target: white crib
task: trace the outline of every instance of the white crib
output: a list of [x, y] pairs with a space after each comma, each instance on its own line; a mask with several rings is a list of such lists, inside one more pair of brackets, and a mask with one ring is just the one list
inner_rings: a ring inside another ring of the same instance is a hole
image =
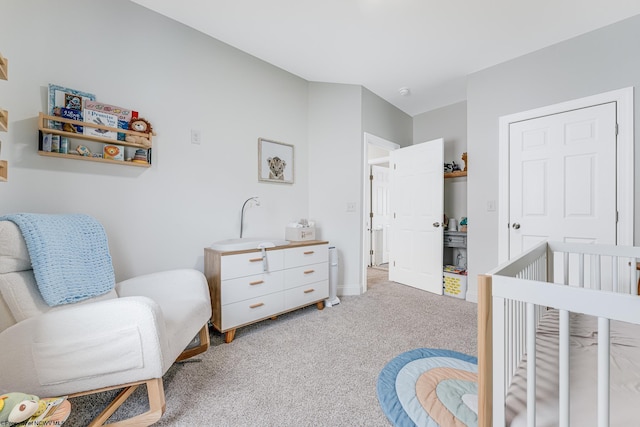
[[[514, 425], [538, 426], [542, 425], [563, 426], [575, 425], [576, 419], [585, 418], [590, 421], [586, 424], [601, 427], [620, 425], [620, 420], [627, 419], [620, 406], [628, 400], [632, 417], [640, 408], [640, 302], [638, 291], [636, 266], [640, 255], [640, 247], [544, 242], [489, 273], [478, 277], [479, 427]], [[581, 349], [592, 353], [593, 362], [583, 361]], [[636, 368], [630, 369], [626, 359], [638, 360]], [[549, 395], [553, 398], [553, 405], [548, 406]], [[612, 402], [617, 404], [612, 415]], [[595, 378], [585, 386], [590, 376]], [[595, 325], [591, 331], [590, 320]], [[525, 363], [534, 359], [537, 363]]]

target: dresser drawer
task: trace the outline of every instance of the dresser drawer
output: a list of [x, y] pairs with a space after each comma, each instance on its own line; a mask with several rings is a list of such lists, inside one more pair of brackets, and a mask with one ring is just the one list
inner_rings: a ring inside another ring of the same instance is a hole
[[283, 271], [275, 271], [277, 272], [267, 273], [231, 279], [222, 281], [221, 296], [221, 304], [224, 305], [261, 296], [272, 293], [283, 291], [284, 275]]
[[328, 279], [328, 265], [327, 261], [322, 263], [309, 265], [284, 270], [284, 288], [287, 289]]
[[[264, 273], [264, 268], [261, 250], [254, 252], [230, 255], [226, 255], [221, 256], [221, 280], [225, 280], [233, 278], [249, 276]], [[282, 270], [284, 265], [284, 256], [283, 251], [266, 251], [268, 271], [273, 271]]]
[[315, 264], [328, 261], [328, 245], [313, 245], [311, 246], [305, 246], [297, 248], [292, 248], [284, 250], [284, 268], [289, 268], [312, 264]]
[[303, 286], [295, 287], [297, 288], [287, 289], [284, 293], [284, 309], [290, 309], [310, 304], [314, 302], [328, 298], [329, 291], [328, 280], [317, 282]]
[[282, 293], [270, 294], [247, 300], [225, 305], [222, 308], [221, 330], [225, 330], [229, 329], [275, 315], [284, 310], [284, 303]]

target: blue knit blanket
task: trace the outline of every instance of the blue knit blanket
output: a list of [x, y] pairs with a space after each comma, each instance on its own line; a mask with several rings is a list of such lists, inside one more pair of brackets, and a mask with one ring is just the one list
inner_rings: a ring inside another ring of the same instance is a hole
[[9, 220], [17, 224], [23, 235], [30, 256], [35, 278], [42, 297], [49, 306], [53, 306], [72, 303], [103, 294], [114, 288], [115, 278], [106, 235], [102, 225], [93, 217], [82, 214], [61, 214], [57, 215], [21, 213], [2, 216], [0, 220]]

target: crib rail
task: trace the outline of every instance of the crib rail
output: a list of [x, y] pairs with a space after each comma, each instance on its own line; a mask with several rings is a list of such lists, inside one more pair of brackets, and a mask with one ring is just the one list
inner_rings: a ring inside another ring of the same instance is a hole
[[[550, 307], [558, 309], [560, 316], [560, 403], [559, 425], [569, 425], [569, 311], [599, 317], [599, 357], [598, 426], [608, 426], [609, 321], [614, 319], [640, 324], [640, 312], [637, 298], [625, 294], [638, 295], [636, 263], [640, 255], [640, 248], [551, 242], [542, 242], [516, 258], [478, 278], [479, 408], [479, 427], [503, 426], [505, 422], [505, 396], [513, 376], [526, 353], [528, 360], [536, 360], [535, 347], [536, 330], [543, 311]], [[528, 425], [535, 426], [535, 363], [528, 363], [527, 368], [527, 407]]]

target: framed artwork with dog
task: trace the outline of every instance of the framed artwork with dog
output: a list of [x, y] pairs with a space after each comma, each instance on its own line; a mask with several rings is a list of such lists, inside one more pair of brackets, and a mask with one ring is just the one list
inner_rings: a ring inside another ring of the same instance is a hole
[[259, 181], [264, 181], [278, 183], [285, 183], [292, 184], [294, 181], [294, 146], [285, 143], [259, 138], [258, 143], [258, 175]]

